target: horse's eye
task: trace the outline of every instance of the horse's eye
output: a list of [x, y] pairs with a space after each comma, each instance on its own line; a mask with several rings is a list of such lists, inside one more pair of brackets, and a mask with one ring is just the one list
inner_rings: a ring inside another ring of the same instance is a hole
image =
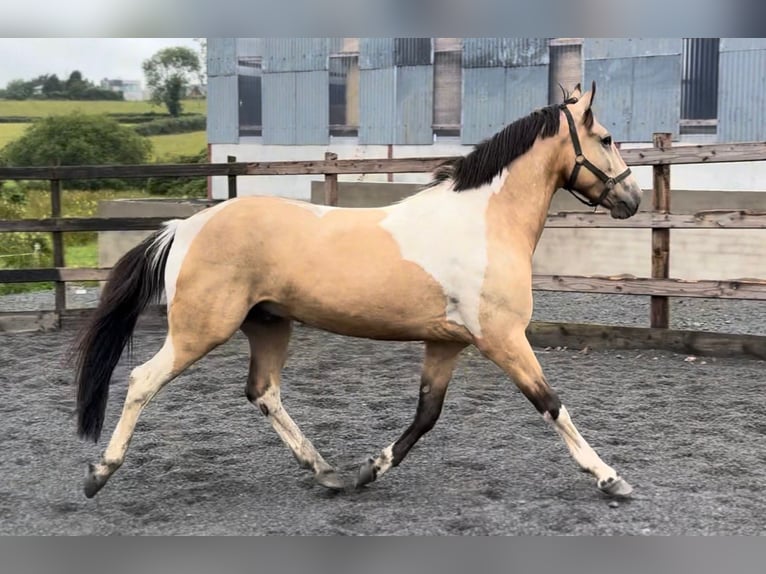
[[603, 138], [602, 138], [601, 142], [603, 146], [607, 147], [611, 147], [612, 143], [612, 138], [611, 136], [607, 136]]

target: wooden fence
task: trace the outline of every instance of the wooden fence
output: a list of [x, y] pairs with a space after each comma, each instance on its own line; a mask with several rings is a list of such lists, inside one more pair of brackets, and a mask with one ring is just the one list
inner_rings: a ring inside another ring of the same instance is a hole
[[[549, 215], [546, 226], [564, 228], [648, 228], [652, 230], [652, 274], [648, 278], [541, 275], [533, 276], [533, 289], [538, 290], [651, 296], [650, 329], [593, 325], [535, 323], [529, 329], [538, 344], [626, 348], [657, 347], [700, 354], [741, 355], [766, 358], [766, 337], [669, 330], [669, 297], [691, 297], [766, 300], [766, 281], [758, 279], [733, 279], [690, 281], [669, 278], [670, 229], [766, 229], [766, 212], [725, 209], [688, 214], [671, 214], [670, 165], [739, 162], [766, 160], [766, 142], [683, 146], [670, 146], [670, 134], [654, 134], [654, 148], [622, 149], [621, 154], [629, 166], [653, 166], [653, 211], [639, 213], [627, 220], [615, 220], [608, 213], [568, 212]], [[76, 315], [66, 310], [65, 283], [71, 281], [105, 280], [109, 268], [66, 268], [62, 233], [77, 231], [155, 230], [165, 218], [61, 218], [61, 181], [76, 179], [223, 176], [228, 177], [228, 196], [236, 197], [238, 176], [324, 174], [325, 204], [337, 205], [339, 174], [370, 174], [423, 173], [432, 171], [446, 157], [389, 159], [338, 159], [336, 154], [327, 153], [324, 160], [244, 163], [229, 155], [227, 163], [0, 168], [0, 180], [49, 180], [51, 196], [51, 217], [43, 219], [0, 220], [0, 232], [36, 231], [53, 233], [53, 268], [0, 270], [0, 283], [54, 281], [56, 286], [54, 317], [42, 322], [48, 326], [57, 326], [64, 317]], [[2, 332], [4, 314], [0, 311], [0, 328]]]

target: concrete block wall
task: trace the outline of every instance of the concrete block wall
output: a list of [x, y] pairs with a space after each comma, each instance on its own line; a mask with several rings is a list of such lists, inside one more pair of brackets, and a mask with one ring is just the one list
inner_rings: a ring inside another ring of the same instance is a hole
[[[164, 217], [168, 219], [185, 218], [205, 208], [211, 202], [192, 200], [182, 200], [151, 199], [147, 200], [109, 200], [99, 202], [97, 216], [102, 217]], [[119, 258], [149, 235], [152, 231], [110, 231], [98, 233], [99, 267], [112, 267]]]

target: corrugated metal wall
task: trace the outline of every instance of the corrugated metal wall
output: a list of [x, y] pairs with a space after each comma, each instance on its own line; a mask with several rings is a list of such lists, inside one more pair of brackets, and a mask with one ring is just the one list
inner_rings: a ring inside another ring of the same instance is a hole
[[321, 71], [298, 72], [295, 74], [296, 82], [295, 86], [296, 132], [296, 144], [324, 144], [329, 143], [329, 73], [325, 65], [325, 69]]
[[262, 131], [263, 143], [268, 144], [288, 145], [297, 143], [296, 128], [296, 73], [264, 73], [262, 77], [263, 126]]
[[681, 53], [681, 38], [589, 38], [584, 40], [585, 57], [591, 59], [615, 59], [669, 55], [674, 56]]
[[369, 70], [390, 68], [394, 66], [394, 38], [360, 38], [359, 47], [359, 60], [360, 70]]
[[267, 144], [288, 145], [321, 145], [329, 143], [329, 81], [328, 60], [330, 44], [327, 38], [266, 38], [263, 42], [263, 73], [262, 77], [263, 103], [263, 142]]
[[683, 38], [683, 52], [681, 98], [681, 120], [711, 120], [717, 118], [718, 78], [720, 43], [718, 38]]
[[463, 144], [474, 144], [498, 131], [503, 126], [505, 115], [505, 68], [463, 68], [463, 87], [461, 121], [461, 140]]
[[264, 38], [237, 38], [236, 50], [238, 58], [250, 59], [251, 58], [263, 56], [264, 50]]
[[235, 38], [209, 38], [207, 45], [207, 70], [208, 76], [207, 113], [208, 119], [206, 123], [208, 143], [214, 144], [223, 143], [237, 143], [239, 136], [238, 112], [239, 108], [238, 83], [236, 70], [237, 66], [237, 42]]
[[[396, 69], [393, 66], [389, 67], [360, 69], [360, 116], [358, 136], [360, 144], [390, 144], [394, 141], [393, 130], [396, 120]], [[360, 63], [362, 60], [362, 46], [360, 46]]]
[[475, 144], [499, 131], [507, 124], [546, 104], [548, 95], [548, 40], [544, 38], [465, 38], [463, 42], [463, 96], [461, 140], [463, 144]]
[[516, 67], [547, 65], [549, 61], [548, 48], [549, 38], [463, 38], [463, 68]]
[[[209, 38], [207, 56], [208, 78], [208, 142], [213, 143], [235, 143], [239, 140], [240, 100], [238, 84], [238, 61], [263, 59], [263, 85], [252, 88], [262, 91], [263, 142], [283, 144], [326, 144], [329, 140], [329, 54], [358, 43], [349, 38]], [[583, 40], [584, 85], [595, 79], [600, 87], [596, 100], [596, 113], [618, 141], [650, 141], [653, 132], [668, 131], [679, 137], [683, 59], [682, 39], [593, 39]], [[433, 39], [425, 38], [359, 38], [359, 143], [364, 144], [430, 144], [433, 140], [434, 96]], [[452, 84], [461, 86], [461, 94], [440, 94], [461, 102], [461, 141], [466, 144], [476, 143], [548, 101], [549, 38], [467, 38], [462, 40], [462, 65]], [[720, 41], [717, 125], [717, 141], [758, 141], [766, 139], [766, 39], [750, 38], [724, 38]], [[242, 69], [242, 76], [261, 72], [254, 69]]]
[[433, 143], [432, 121], [433, 117], [433, 65], [418, 65], [416, 66], [400, 66], [396, 68], [396, 129], [393, 144], [426, 144]]
[[585, 39], [583, 43], [583, 55], [585, 62], [585, 89], [593, 79], [602, 89], [598, 90], [594, 106], [599, 121], [609, 129], [616, 141], [624, 142], [637, 141], [651, 141], [653, 132], [672, 132], [677, 139], [680, 129], [681, 58], [683, 40], [679, 39]]
[[359, 59], [360, 67], [360, 97], [359, 142], [363, 144], [428, 144], [433, 142], [432, 122], [433, 114], [433, 79], [432, 52], [430, 39], [416, 38], [361, 38]]
[[718, 124], [718, 140], [722, 142], [766, 141], [766, 63], [766, 38], [721, 38], [720, 43], [719, 71]]
[[329, 38], [264, 38], [263, 43], [264, 54], [263, 67], [265, 73], [290, 72], [325, 70], [327, 66], [327, 60], [329, 53]]
[[394, 65], [394, 38], [360, 38], [359, 47], [359, 61], [360, 73], [359, 96], [360, 101], [358, 138], [361, 144], [391, 144], [395, 140], [393, 133], [396, 120], [396, 73]]

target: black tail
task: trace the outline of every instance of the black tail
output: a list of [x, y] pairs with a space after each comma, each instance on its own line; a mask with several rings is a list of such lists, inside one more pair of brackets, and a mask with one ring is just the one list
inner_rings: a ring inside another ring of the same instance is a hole
[[76, 346], [76, 373], [78, 432], [80, 437], [98, 441], [103, 425], [111, 377], [125, 347], [130, 341], [139, 315], [151, 302], [159, 300], [164, 287], [164, 269], [175, 232], [175, 225], [171, 225], [154, 233], [123, 256], [112, 269], [98, 305], [84, 329]]

